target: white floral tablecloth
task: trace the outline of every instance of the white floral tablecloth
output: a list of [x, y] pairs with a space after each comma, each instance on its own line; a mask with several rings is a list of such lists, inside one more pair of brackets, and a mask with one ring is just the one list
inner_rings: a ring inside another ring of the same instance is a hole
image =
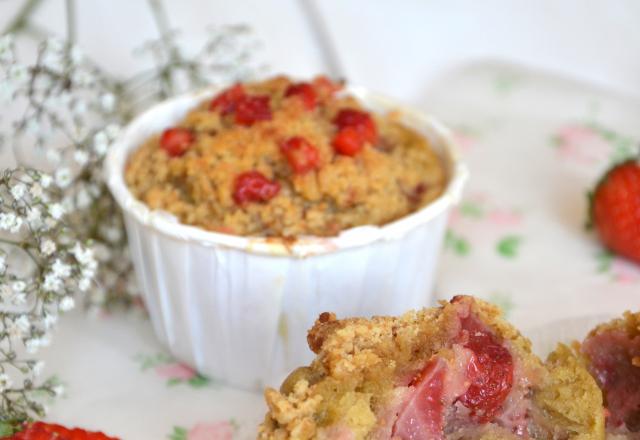
[[[640, 102], [566, 80], [496, 63], [482, 63], [454, 72], [433, 85], [417, 104], [454, 128], [472, 174], [464, 199], [451, 218], [435, 294], [442, 299], [458, 293], [474, 294], [501, 305], [510, 320], [535, 339], [571, 325], [581, 317], [617, 314], [628, 308], [640, 308], [640, 268], [604, 252], [586, 228], [587, 192], [609, 163], [633, 152], [640, 139]], [[45, 351], [46, 374], [54, 375], [66, 390], [62, 397], [52, 402], [49, 420], [101, 430], [124, 439], [218, 440], [252, 438], [265, 410], [261, 396], [229, 389], [173, 360], [155, 340], [150, 324], [143, 315], [87, 317], [78, 311], [63, 319], [52, 346]]]

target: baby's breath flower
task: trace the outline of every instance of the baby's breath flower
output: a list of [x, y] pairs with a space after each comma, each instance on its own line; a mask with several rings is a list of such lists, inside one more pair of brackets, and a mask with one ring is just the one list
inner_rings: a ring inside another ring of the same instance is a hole
[[27, 316], [25, 315], [20, 315], [19, 317], [12, 320], [10, 322], [7, 330], [10, 336], [17, 339], [22, 338], [29, 330], [31, 325]]
[[112, 112], [114, 109], [116, 100], [115, 96], [111, 93], [104, 93], [100, 98], [100, 104], [103, 110], [107, 112]]
[[79, 263], [86, 266], [90, 266], [95, 264], [95, 260], [93, 251], [91, 248], [85, 247], [77, 243], [71, 250], [71, 252]]
[[70, 296], [66, 296], [64, 297], [63, 297], [59, 304], [59, 306], [60, 310], [64, 312], [72, 310], [75, 306], [75, 302], [73, 298]]
[[[106, 189], [101, 161], [119, 134], [119, 124], [157, 97], [165, 97], [178, 92], [182, 82], [179, 77], [187, 64], [192, 72], [187, 79], [191, 88], [201, 87], [206, 82], [231, 82], [246, 70], [243, 61], [244, 53], [231, 50], [239, 36], [238, 27], [215, 32], [197, 56], [174, 65], [166, 56], [168, 46], [181, 53], [174, 36], [164, 37], [149, 46], [163, 79], [151, 79], [152, 87], [131, 87], [126, 83], [116, 83], [75, 46], [58, 39], [50, 39], [39, 45], [36, 63], [29, 65], [19, 63], [11, 36], [0, 36], [0, 95], [18, 107], [15, 118], [8, 126], [15, 127], [10, 135], [0, 132], [1, 139], [10, 139], [16, 151], [24, 143], [42, 150], [39, 160], [45, 160], [53, 176], [35, 170], [17, 169], [0, 173], [0, 230], [28, 255], [27, 262], [33, 262], [32, 275], [24, 276], [21, 265], [14, 274], [13, 258], [8, 259], [4, 247], [0, 249], [0, 334], [10, 335], [12, 342], [0, 339], [0, 366], [14, 362], [14, 347], [21, 344], [31, 354], [50, 342], [50, 331], [57, 321], [59, 312], [71, 309], [75, 304], [74, 294], [87, 291], [84, 297], [91, 310], [105, 303], [131, 302], [136, 291], [127, 250], [123, 221], [117, 210], [117, 205]], [[4, 380], [0, 394], [0, 419], [5, 409], [2, 402], [14, 402], [17, 409], [12, 416], [22, 419], [42, 413], [45, 409], [42, 404], [25, 396], [12, 400], [3, 390], [13, 386]], [[34, 384], [32, 390], [49, 390], [58, 394], [63, 391], [50, 382], [37, 387], [36, 379], [43, 365], [31, 359], [15, 365]], [[138, 96], [137, 91], [158, 90], [157, 96], [151, 98]], [[26, 310], [28, 304], [29, 315], [1, 311], [16, 305], [15, 310]]]
[[44, 189], [49, 188], [52, 182], [52, 179], [50, 175], [44, 173], [40, 175], [40, 184]]
[[26, 283], [24, 281], [20, 280], [16, 281], [14, 281], [11, 286], [13, 292], [19, 293], [24, 291], [26, 287]]
[[87, 277], [82, 277], [78, 283], [78, 287], [82, 292], [86, 292], [91, 286], [91, 281], [92, 277], [86, 278]]
[[39, 350], [40, 346], [40, 340], [36, 338], [30, 338], [32, 339], [27, 339], [25, 342], [25, 347], [28, 353], [33, 354], [34, 354]]
[[11, 388], [13, 384], [10, 378], [7, 374], [4, 373], [0, 373], [0, 392], [4, 392], [6, 390]]
[[14, 64], [9, 70], [8, 79], [14, 82], [19, 84], [27, 81], [29, 76], [29, 72], [26, 66]]
[[51, 269], [54, 275], [55, 276], [59, 278], [64, 278], [68, 277], [71, 273], [71, 266], [61, 261], [60, 259], [56, 259], [51, 267]]
[[83, 166], [88, 162], [89, 158], [89, 156], [87, 152], [83, 150], [77, 150], [74, 154], [73, 156], [75, 161], [78, 165]]
[[81, 49], [77, 46], [72, 46], [69, 53], [71, 61], [75, 64], [79, 64], [83, 59], [84, 55]]
[[53, 327], [57, 322], [58, 318], [56, 314], [50, 313], [45, 312], [42, 322], [44, 329], [47, 330]]
[[55, 203], [50, 205], [48, 209], [50, 214], [52, 218], [56, 220], [60, 220], [64, 215], [65, 211], [63, 207], [60, 203]]
[[14, 222], [13, 226], [9, 229], [10, 232], [14, 234], [18, 232], [22, 226], [24, 222], [24, 220], [20, 217], [15, 216]]
[[10, 191], [14, 199], [18, 200], [22, 198], [25, 194], [27, 191], [26, 185], [22, 183], [17, 183], [12, 187]]
[[56, 245], [54, 241], [50, 239], [46, 238], [48, 239], [43, 240], [40, 245], [40, 250], [45, 256], [49, 256], [53, 254], [56, 250]]
[[42, 218], [42, 214], [40, 209], [38, 206], [34, 206], [29, 208], [28, 209], [26, 218], [29, 223], [37, 229], [39, 225]]
[[13, 212], [10, 212], [6, 213], [0, 213], [0, 230], [4, 230], [6, 231], [10, 230], [15, 227], [17, 220], [16, 216]]
[[93, 147], [96, 153], [100, 156], [104, 155], [108, 148], [109, 139], [105, 133], [101, 131], [97, 133], [94, 137], [93, 142]]
[[57, 186], [64, 189], [70, 184], [72, 180], [72, 176], [71, 172], [68, 168], [64, 167], [59, 169], [55, 172], [55, 179]]
[[59, 278], [55, 273], [50, 272], [45, 275], [43, 284], [42, 285], [43, 290], [49, 292], [55, 292], [59, 291], [62, 287], [62, 282]]
[[29, 190], [30, 195], [34, 198], [36, 199], [40, 199], [42, 198], [44, 193], [43, 190], [43, 186], [37, 182], [32, 184], [31, 188]]
[[57, 396], [60, 396], [64, 394], [65, 390], [63, 385], [58, 384], [58, 385], [53, 386], [52, 389], [53, 393]]

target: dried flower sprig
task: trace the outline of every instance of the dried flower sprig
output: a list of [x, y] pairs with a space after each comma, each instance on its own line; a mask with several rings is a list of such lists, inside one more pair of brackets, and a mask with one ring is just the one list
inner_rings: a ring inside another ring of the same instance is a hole
[[59, 201], [59, 192], [50, 176], [39, 171], [31, 169], [20, 168], [13, 170], [5, 170], [0, 177], [0, 245], [0, 342], [0, 421], [20, 419], [26, 414], [43, 415], [44, 407], [32, 397], [37, 393], [59, 394], [60, 390], [48, 382], [36, 386], [35, 379], [42, 368], [43, 363], [29, 358], [25, 355], [36, 353], [40, 347], [48, 345], [51, 337], [50, 331], [57, 321], [59, 313], [72, 309], [75, 304], [74, 296], [76, 291], [89, 291], [98, 266], [91, 249], [80, 242], [64, 221], [65, 209]]
[[9, 424], [45, 414], [40, 396], [60, 394], [61, 388], [54, 380], [38, 384], [37, 378], [43, 363], [28, 356], [50, 341], [50, 331], [58, 319], [58, 313], [75, 305], [74, 293], [83, 292], [82, 301], [91, 307], [140, 304], [133, 276], [122, 217], [105, 184], [102, 168], [103, 159], [123, 124], [139, 111], [154, 102], [187, 90], [245, 79], [262, 68], [251, 63], [256, 46], [245, 26], [227, 26], [212, 28], [204, 45], [193, 54], [183, 49], [177, 32], [171, 31], [160, 0], [148, 0], [158, 26], [159, 38], [146, 44], [138, 53], [151, 56], [152, 66], [125, 80], [114, 79], [70, 42], [75, 32], [69, 22], [68, 41], [49, 39], [39, 45], [33, 64], [21, 64], [16, 55], [12, 35], [0, 36], [0, 96], [12, 110], [11, 130], [0, 132], [0, 142], [10, 146], [20, 167], [1, 173], [0, 190], [0, 434]]

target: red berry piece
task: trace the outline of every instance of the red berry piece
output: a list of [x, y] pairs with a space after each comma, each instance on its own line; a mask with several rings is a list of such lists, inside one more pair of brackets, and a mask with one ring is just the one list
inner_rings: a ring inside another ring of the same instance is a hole
[[640, 335], [635, 334], [635, 326], [629, 325], [628, 330], [624, 328], [613, 328], [599, 331], [587, 337], [581, 347], [582, 353], [586, 354], [589, 360], [589, 370], [603, 392], [607, 412], [607, 426], [624, 432], [626, 430], [636, 433], [640, 432], [640, 378], [640, 369], [636, 363], [640, 358]]
[[280, 148], [282, 152], [286, 157], [290, 166], [296, 174], [304, 174], [320, 166], [320, 157], [318, 149], [302, 137], [292, 137], [281, 144]]
[[189, 148], [196, 138], [194, 134], [191, 130], [184, 128], [176, 127], [165, 130], [162, 134], [160, 140], [160, 147], [168, 153], [172, 157], [182, 156]]
[[419, 375], [410, 383], [411, 393], [406, 404], [398, 415], [393, 430], [392, 437], [402, 439], [442, 439], [444, 426], [444, 404], [443, 399], [445, 378], [447, 369], [446, 364], [442, 359], [436, 358], [428, 363]]
[[217, 95], [211, 102], [210, 106], [210, 110], [215, 111], [219, 111], [223, 115], [229, 114], [235, 111], [238, 103], [245, 95], [244, 87], [240, 84], [236, 84]]
[[299, 97], [302, 101], [306, 109], [311, 111], [316, 107], [317, 103], [317, 95], [315, 90], [313, 86], [308, 83], [303, 82], [290, 85], [285, 92], [285, 97], [289, 97], [294, 96]]
[[364, 141], [374, 144], [377, 140], [377, 129], [375, 123], [369, 113], [353, 109], [342, 109], [337, 115], [332, 122], [341, 130], [347, 127], [352, 127], [358, 130], [361, 134], [364, 140]]
[[6, 439], [9, 440], [120, 440], [114, 437], [110, 437], [100, 432], [90, 432], [79, 428], [69, 429], [60, 425], [41, 422], [35, 422], [27, 425], [24, 430]]
[[354, 156], [360, 152], [364, 146], [365, 141], [360, 131], [353, 127], [347, 127], [340, 130], [333, 139], [332, 144], [336, 152], [343, 155]]
[[270, 105], [270, 98], [267, 96], [246, 96], [239, 100], [235, 109], [235, 122], [241, 125], [249, 126], [258, 121], [270, 120], [272, 116]]
[[239, 205], [243, 205], [249, 202], [264, 202], [268, 201], [277, 195], [280, 190], [280, 184], [267, 178], [261, 173], [257, 171], [248, 171], [237, 176], [235, 182], [233, 196], [235, 202]]
[[513, 385], [513, 359], [508, 349], [501, 345], [495, 336], [486, 330], [472, 318], [465, 318], [462, 323], [464, 339], [466, 339], [464, 346], [472, 351], [473, 355], [467, 369], [467, 377], [471, 384], [465, 393], [458, 399], [462, 404], [471, 410], [471, 415], [480, 423], [488, 423], [498, 414]]
[[592, 222], [596, 229], [603, 244], [613, 251], [633, 261], [640, 263], [640, 162], [631, 160], [613, 167], [603, 178], [597, 186], [592, 196], [591, 207]]

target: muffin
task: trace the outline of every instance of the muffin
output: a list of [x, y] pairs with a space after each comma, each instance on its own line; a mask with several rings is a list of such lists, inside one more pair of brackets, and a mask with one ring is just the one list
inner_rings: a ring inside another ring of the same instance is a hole
[[[212, 88], [179, 96], [153, 106], [127, 125], [108, 153], [105, 164], [108, 186], [123, 212], [132, 259], [156, 335], [174, 356], [203, 374], [239, 388], [263, 391], [265, 386], [276, 386], [294, 368], [312, 361], [305, 334], [322, 311], [331, 310], [341, 316], [369, 316], [400, 313], [429, 304], [449, 212], [460, 198], [468, 173], [448, 129], [432, 117], [396, 101], [358, 87], [336, 84], [322, 78], [303, 84], [280, 78], [260, 84], [237, 85], [227, 89]], [[398, 164], [407, 162], [406, 172], [399, 176]], [[389, 195], [382, 207], [382, 192]], [[367, 225], [350, 228], [364, 221]]]
[[318, 355], [310, 366], [297, 369], [282, 384], [280, 391], [268, 389], [265, 393], [269, 411], [259, 430], [258, 439], [507, 439], [528, 438], [551, 439], [604, 439], [604, 417], [601, 392], [579, 358], [567, 346], [559, 346], [545, 364], [531, 352], [530, 342], [502, 319], [497, 308], [472, 297], [458, 296], [439, 307], [408, 313], [400, 317], [375, 317], [369, 320], [360, 318], [337, 320], [332, 313], [322, 314], [308, 334], [309, 347]]
[[588, 362], [588, 369], [602, 390], [607, 414], [606, 426], [611, 438], [640, 439], [640, 313], [626, 312], [623, 317], [601, 325], [592, 330], [582, 343], [581, 350]]
[[367, 224], [384, 225], [423, 207], [441, 194], [446, 180], [443, 165], [425, 137], [400, 121], [399, 115], [392, 112], [382, 115], [365, 110], [357, 99], [341, 91], [342, 85], [320, 76], [309, 82], [295, 82], [283, 75], [260, 82], [234, 85], [194, 108], [177, 124], [150, 138], [131, 155], [125, 173], [126, 182], [131, 192], [152, 209], [170, 212], [183, 223], [214, 231], [246, 236], [289, 237], [306, 236], [334, 236], [346, 229]]

